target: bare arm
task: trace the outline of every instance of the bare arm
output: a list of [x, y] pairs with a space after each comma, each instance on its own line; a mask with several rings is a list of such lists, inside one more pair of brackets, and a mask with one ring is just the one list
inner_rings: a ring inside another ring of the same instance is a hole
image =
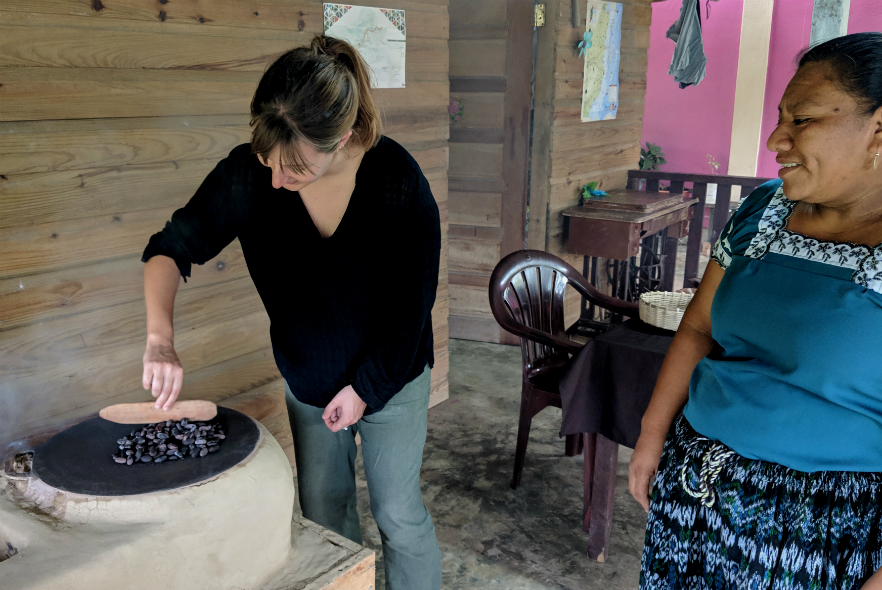
[[174, 349], [173, 313], [175, 298], [181, 278], [180, 272], [174, 260], [166, 256], [158, 255], [151, 258], [145, 265], [144, 277], [145, 297], [147, 313], [147, 345], [143, 360], [144, 367], [143, 378], [143, 386], [157, 398], [156, 407], [168, 409], [173, 406], [181, 390], [183, 374], [183, 369]]
[[666, 436], [675, 418], [686, 404], [691, 376], [698, 362], [710, 353], [714, 345], [711, 333], [711, 308], [714, 296], [725, 271], [716, 262], [710, 261], [706, 269], [702, 281], [685, 313], [677, 332], [670, 346], [661, 369], [650, 403], [641, 421], [641, 433], [632, 456], [629, 468], [629, 485], [631, 493], [645, 510], [649, 510], [649, 485], [657, 470]]
[[861, 590], [882, 590], [882, 569], [878, 569], [863, 585]]

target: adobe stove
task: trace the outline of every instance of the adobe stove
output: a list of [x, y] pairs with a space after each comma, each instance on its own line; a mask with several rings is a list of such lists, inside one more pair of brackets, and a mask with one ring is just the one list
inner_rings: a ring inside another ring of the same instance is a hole
[[292, 515], [295, 496], [291, 467], [279, 444], [261, 424], [234, 410], [219, 408], [215, 421], [226, 435], [219, 450], [199, 458], [121, 466], [112, 460], [116, 440], [128, 436], [133, 426], [95, 418], [69, 428], [31, 451], [7, 461], [5, 473], [0, 475], [0, 587], [7, 589], [60, 590], [142, 589], [147, 590], [210, 590], [238, 589], [275, 590], [292, 558]]

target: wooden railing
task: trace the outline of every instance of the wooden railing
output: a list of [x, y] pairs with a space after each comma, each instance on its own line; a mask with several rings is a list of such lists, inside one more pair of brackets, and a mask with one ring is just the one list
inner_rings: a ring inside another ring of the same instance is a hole
[[669, 172], [637, 170], [629, 170], [628, 175], [628, 189], [640, 189], [640, 180], [645, 180], [645, 191], [660, 191], [660, 182], [669, 182], [668, 190], [673, 193], [680, 192], [691, 192], [698, 200], [689, 230], [687, 245], [684, 278], [684, 286], [695, 286], [698, 281], [699, 257], [701, 252], [702, 234], [708, 184], [717, 184], [716, 202], [714, 206], [715, 212], [711, 232], [711, 244], [715, 241], [727, 222], [731, 206], [732, 186], [740, 186], [742, 198], [755, 188], [771, 179], [740, 176], [729, 176], [703, 175]]

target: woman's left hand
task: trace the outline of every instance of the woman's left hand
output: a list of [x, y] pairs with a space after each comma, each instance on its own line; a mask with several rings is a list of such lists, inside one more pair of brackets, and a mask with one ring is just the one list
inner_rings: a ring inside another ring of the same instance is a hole
[[332, 400], [325, 409], [322, 415], [323, 420], [329, 429], [333, 432], [337, 432], [356, 423], [363, 415], [366, 408], [366, 403], [362, 400], [351, 386], [345, 386]]

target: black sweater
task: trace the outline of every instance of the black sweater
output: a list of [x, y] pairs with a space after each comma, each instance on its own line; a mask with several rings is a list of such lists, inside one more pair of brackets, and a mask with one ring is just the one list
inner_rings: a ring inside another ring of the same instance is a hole
[[185, 279], [190, 275], [191, 263], [204, 264], [238, 237], [250, 273], [271, 320], [271, 336], [276, 364], [296, 397], [304, 403], [323, 408], [345, 385], [351, 385], [368, 406], [366, 414], [380, 410], [396, 393], [434, 362], [431, 312], [438, 283], [440, 248], [439, 212], [428, 183], [414, 159], [397, 143], [383, 136], [378, 145], [366, 153], [360, 165], [350, 203], [334, 235], [325, 239], [320, 235], [298, 193], [272, 187], [270, 169], [260, 164], [247, 143], [237, 147], [211, 172], [186, 206], [176, 211], [161, 232], [152, 236], [143, 256], [143, 262], [158, 254], [174, 259]]

